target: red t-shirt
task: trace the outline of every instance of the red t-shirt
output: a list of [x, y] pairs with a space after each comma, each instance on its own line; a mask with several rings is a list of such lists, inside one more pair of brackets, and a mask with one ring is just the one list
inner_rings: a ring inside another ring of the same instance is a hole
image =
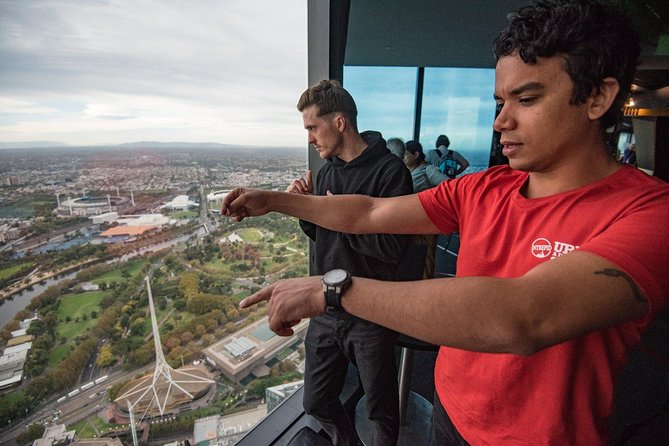
[[519, 277], [540, 263], [577, 249], [588, 251], [607, 259], [629, 274], [648, 297], [650, 310], [645, 317], [550, 347], [529, 356], [479, 353], [441, 346], [435, 369], [435, 384], [440, 400], [462, 436], [472, 445], [598, 445], [610, 442], [608, 424], [611, 413], [614, 381], [625, 361], [625, 350], [640, 339], [640, 334], [668, 299], [669, 275], [669, 185], [634, 168], [625, 166], [606, 178], [575, 190], [537, 199], [525, 199], [519, 191], [529, 174], [499, 166], [447, 182], [418, 194], [426, 213], [443, 233], [460, 231], [461, 240], [456, 276]]

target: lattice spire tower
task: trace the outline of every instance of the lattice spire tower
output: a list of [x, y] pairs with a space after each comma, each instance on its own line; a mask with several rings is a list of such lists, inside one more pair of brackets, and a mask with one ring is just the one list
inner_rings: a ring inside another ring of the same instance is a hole
[[164, 415], [167, 406], [176, 402], [192, 401], [195, 397], [186, 387], [213, 383], [213, 380], [195, 374], [183, 369], [176, 370], [171, 367], [164, 357], [153, 300], [149, 277], [145, 278], [149, 303], [149, 307], [155, 350], [156, 363], [153, 375], [151, 380], [143, 379], [116, 399], [116, 401], [127, 400], [130, 409], [134, 409], [137, 404], [150, 398], [146, 411], [154, 403], [158, 408], [160, 415]]

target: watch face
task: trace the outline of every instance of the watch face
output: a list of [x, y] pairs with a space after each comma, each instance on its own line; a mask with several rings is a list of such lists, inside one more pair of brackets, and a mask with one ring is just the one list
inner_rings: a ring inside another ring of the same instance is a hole
[[336, 269], [328, 272], [325, 276], [325, 280], [330, 284], [335, 285], [344, 282], [347, 278], [347, 272], [342, 269]]

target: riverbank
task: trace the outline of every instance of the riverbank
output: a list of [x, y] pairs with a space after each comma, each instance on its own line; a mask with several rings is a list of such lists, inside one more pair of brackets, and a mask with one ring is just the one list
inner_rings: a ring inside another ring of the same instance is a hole
[[6, 287], [0, 291], [0, 301], [10, 298], [16, 294], [44, 281], [60, 275], [66, 274], [73, 271], [97, 262], [103, 261], [105, 259], [94, 258], [96, 259], [91, 259], [60, 269], [43, 273], [36, 273], [29, 277]]

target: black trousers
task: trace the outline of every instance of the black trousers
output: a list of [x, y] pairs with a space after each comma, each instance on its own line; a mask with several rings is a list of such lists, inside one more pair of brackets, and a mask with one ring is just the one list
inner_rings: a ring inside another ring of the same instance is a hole
[[434, 392], [433, 415], [433, 425], [436, 443], [437, 446], [469, 446], [469, 443], [462, 437], [453, 424], [440, 401], [437, 392]]
[[311, 319], [305, 342], [306, 363], [305, 368], [304, 401], [304, 410], [318, 420], [336, 446], [356, 446], [361, 444], [353, 422], [348, 416], [339, 398], [344, 383], [349, 362], [357, 367], [362, 385], [367, 398], [368, 417], [373, 424], [373, 444], [379, 446], [396, 446], [399, 430], [398, 384], [394, 348], [398, 333], [372, 323], [345, 314], [340, 318], [328, 313]]

